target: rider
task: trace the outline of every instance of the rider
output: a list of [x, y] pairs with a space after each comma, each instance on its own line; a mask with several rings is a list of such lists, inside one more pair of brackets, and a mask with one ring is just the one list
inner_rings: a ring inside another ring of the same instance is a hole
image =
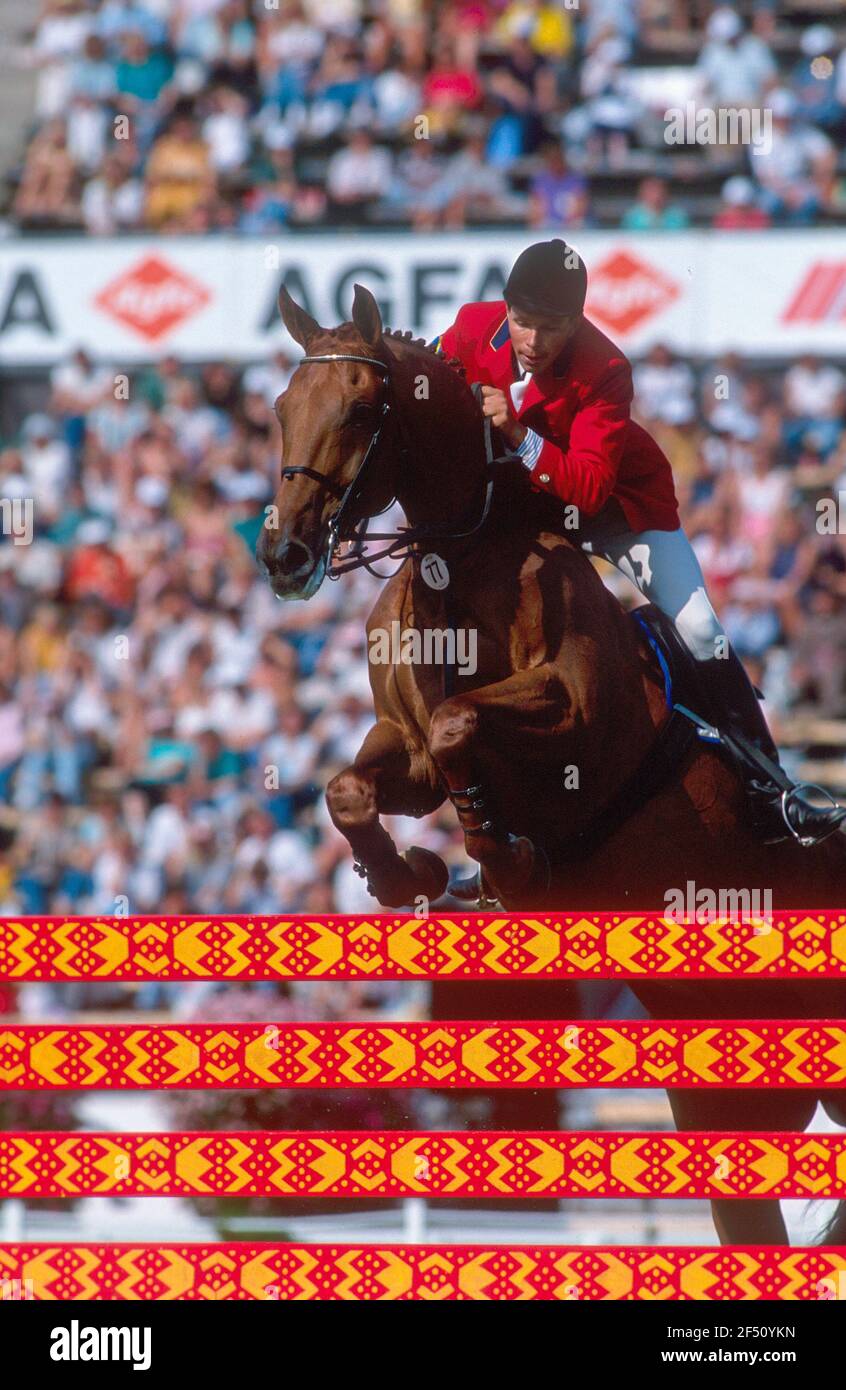
[[[707, 595], [700, 564], [680, 523], [669, 461], [652, 437], [629, 417], [633, 391], [630, 363], [620, 349], [583, 315], [588, 276], [582, 259], [559, 238], [527, 247], [514, 262], [501, 300], [463, 305], [454, 324], [435, 340], [437, 350], [459, 359], [469, 380], [482, 383], [484, 412], [529, 471], [534, 485], [578, 507], [581, 548], [612, 563], [635, 584], [644, 596], [673, 620], [678, 634], [694, 658], [703, 693], [718, 724], [741, 735], [775, 765], [779, 758], [755, 691], [738, 656], [731, 647]], [[816, 842], [834, 831], [846, 817], [846, 808], [815, 806], [781, 774], [781, 784], [765, 765], [744, 759], [741, 766], [757, 821], [768, 838], [783, 838], [786, 830], [805, 843]]]

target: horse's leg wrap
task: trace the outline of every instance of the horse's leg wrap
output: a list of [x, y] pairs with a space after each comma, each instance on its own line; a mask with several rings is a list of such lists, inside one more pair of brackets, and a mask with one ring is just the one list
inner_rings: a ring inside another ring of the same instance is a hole
[[448, 794], [463, 830], [470, 833], [479, 833], [502, 839], [507, 838], [507, 832], [497, 820], [482, 783], [460, 789], [449, 789]]
[[487, 881], [497, 895], [508, 895], [518, 890], [534, 892], [536, 867], [540, 869], [545, 889], [548, 876], [548, 865], [528, 838], [511, 834], [485, 785], [478, 777], [478, 765], [474, 755], [478, 732], [478, 714], [470, 698], [459, 697], [447, 700], [434, 712], [430, 726], [429, 750], [439, 769], [463, 831], [468, 854], [480, 864]]

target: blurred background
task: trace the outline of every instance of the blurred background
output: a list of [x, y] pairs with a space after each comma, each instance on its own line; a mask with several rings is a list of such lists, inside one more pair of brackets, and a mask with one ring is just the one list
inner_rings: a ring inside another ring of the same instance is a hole
[[[321, 788], [353, 756], [371, 722], [363, 623], [379, 584], [364, 573], [326, 584], [308, 604], [278, 604], [257, 575], [252, 548], [279, 469], [280, 445], [272, 408], [299, 355], [276, 318], [280, 282], [324, 324], [347, 318], [356, 279], [377, 293], [387, 322], [434, 338], [467, 299], [498, 298], [512, 259], [529, 241], [562, 234], [584, 254], [591, 278], [588, 314], [635, 362], [636, 414], [672, 459], [683, 515], [725, 626], [759, 685], [789, 770], [846, 793], [846, 249], [846, 17], [840, 0], [712, 5], [706, 0], [278, 0], [53, 0], [31, 10], [0, 0], [0, 499], [32, 508], [32, 540], [0, 534], [0, 914], [367, 912], [374, 908], [325, 812]], [[491, 1123], [481, 1099], [377, 1093], [312, 1099], [281, 1094], [0, 1099], [3, 1128], [456, 1127]], [[488, 1229], [479, 1209], [323, 1205], [96, 1202], [49, 1208], [0, 1203], [4, 1236], [133, 1239], [146, 1232], [410, 1236], [424, 1221], [460, 1240]], [[0, 986], [0, 1012], [25, 1019], [425, 1017], [427, 990], [397, 984], [321, 986]], [[687, 1242], [713, 1239], [706, 1206], [563, 1203], [553, 1211], [512, 1213], [511, 1238]], [[568, 1127], [671, 1126], [660, 1093], [561, 1096]], [[746, 112], [754, 139], [668, 143], [666, 112], [693, 108]], [[388, 825], [398, 844], [422, 843], [461, 865], [464, 851], [450, 812]], [[826, 1210], [794, 1204], [790, 1222], [807, 1235]], [[634, 1000], [612, 990], [592, 1008], [633, 1015]], [[819, 505], [841, 501], [839, 521], [823, 526]]]

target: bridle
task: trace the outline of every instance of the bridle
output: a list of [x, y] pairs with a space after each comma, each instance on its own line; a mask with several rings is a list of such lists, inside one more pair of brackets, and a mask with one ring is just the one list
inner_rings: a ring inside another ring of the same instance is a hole
[[[311, 467], [300, 465], [282, 467], [281, 478], [286, 479], [299, 475], [307, 477], [340, 502], [330, 522], [327, 544], [327, 575], [334, 581], [353, 569], [364, 568], [379, 578], [390, 578], [371, 569], [372, 562], [384, 559], [398, 559], [400, 567], [424, 541], [465, 539], [477, 533], [486, 521], [490, 510], [494, 480], [490, 468], [493, 458], [489, 424], [486, 420], [485, 440], [489, 471], [481, 513], [473, 523], [463, 530], [445, 531], [437, 527], [424, 525], [402, 527], [395, 531], [368, 533], [369, 515], [352, 524], [350, 535], [341, 535], [344, 516], [351, 502], [360, 495], [360, 484], [367, 465], [374, 457], [389, 416], [393, 413], [401, 439], [401, 454], [408, 456], [409, 449], [402, 441], [402, 428], [391, 394], [391, 369], [388, 363], [374, 357], [350, 353], [328, 353], [303, 356], [298, 365], [322, 363], [354, 362], [374, 367], [381, 373], [382, 387], [379, 419], [353, 478], [347, 486], [340, 485]], [[368, 541], [390, 542], [383, 549], [369, 556], [364, 549]], [[350, 541], [350, 552], [337, 561], [334, 554], [343, 540]], [[397, 500], [395, 495], [373, 516], [383, 515]]]

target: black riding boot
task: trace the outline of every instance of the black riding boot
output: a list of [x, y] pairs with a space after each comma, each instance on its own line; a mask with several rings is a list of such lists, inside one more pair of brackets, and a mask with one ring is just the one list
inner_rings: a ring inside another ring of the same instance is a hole
[[713, 658], [695, 663], [709, 707], [708, 715], [715, 726], [729, 736], [737, 734], [774, 765], [770, 770], [740, 745], [735, 747], [742, 756], [736, 759], [743, 775], [756, 827], [768, 841], [782, 840], [789, 835], [806, 844], [817, 843], [833, 833], [846, 819], [846, 808], [836, 806], [818, 807], [805, 797], [802, 787], [791, 784], [779, 763], [779, 756], [754, 688], [739, 657], [730, 647], [728, 658]]

